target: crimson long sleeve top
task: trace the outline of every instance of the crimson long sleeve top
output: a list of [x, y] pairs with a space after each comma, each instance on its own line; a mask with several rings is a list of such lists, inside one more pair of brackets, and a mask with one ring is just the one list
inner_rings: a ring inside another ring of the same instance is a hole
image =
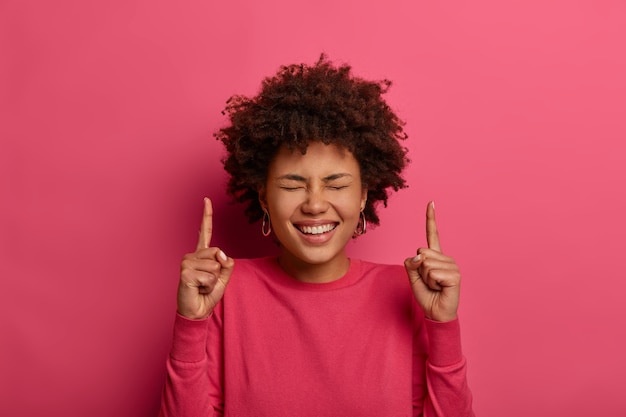
[[458, 320], [442, 323], [427, 320], [416, 303], [403, 266], [376, 264], [353, 259], [346, 275], [335, 281], [322, 284], [302, 283], [287, 275], [279, 266], [275, 258], [238, 259], [224, 296], [209, 319], [195, 321], [176, 316], [173, 345], [167, 364], [168, 375], [162, 400], [161, 416], [207, 417], [212, 416], [258, 417], [387, 416], [464, 417], [473, 415], [471, 394], [467, 384], [465, 359], [462, 355]]

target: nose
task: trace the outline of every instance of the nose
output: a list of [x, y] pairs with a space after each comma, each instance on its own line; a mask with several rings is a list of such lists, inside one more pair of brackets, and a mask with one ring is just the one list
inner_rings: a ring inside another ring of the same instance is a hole
[[323, 213], [328, 210], [329, 203], [323, 191], [318, 189], [313, 190], [308, 190], [306, 198], [301, 207], [302, 212], [314, 215], [318, 214]]

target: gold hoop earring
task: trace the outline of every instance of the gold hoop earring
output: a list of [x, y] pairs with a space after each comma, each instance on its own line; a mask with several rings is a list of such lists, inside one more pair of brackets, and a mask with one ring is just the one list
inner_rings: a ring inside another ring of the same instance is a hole
[[359, 220], [359, 224], [358, 222], [357, 227], [353, 235], [353, 237], [357, 237], [362, 235], [366, 233], [367, 225], [366, 219], [363, 211], [364, 210], [360, 211]]
[[262, 229], [261, 229], [263, 236], [268, 237], [271, 233], [271, 224], [269, 214], [265, 209], [264, 212], [262, 220]]

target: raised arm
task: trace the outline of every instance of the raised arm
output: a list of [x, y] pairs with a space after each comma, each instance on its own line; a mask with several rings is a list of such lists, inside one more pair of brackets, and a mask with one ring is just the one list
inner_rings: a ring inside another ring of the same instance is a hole
[[178, 312], [174, 327], [173, 345], [167, 363], [167, 377], [162, 398], [160, 416], [165, 417], [181, 416], [188, 417], [209, 417], [221, 414], [219, 399], [215, 388], [220, 379], [220, 364], [210, 363], [206, 356], [208, 318], [223, 296], [234, 266], [234, 260], [226, 256], [222, 250], [210, 246], [213, 227], [213, 213], [211, 201], [205, 197], [203, 216], [196, 251], [183, 257], [178, 292]]
[[414, 382], [415, 414], [426, 417], [465, 417], [474, 416], [472, 408], [472, 396], [467, 383], [467, 367], [466, 360], [462, 355], [459, 323], [457, 317], [460, 292], [460, 271], [454, 259], [442, 252], [435, 216], [434, 203], [429, 202], [426, 212], [426, 236], [428, 248], [418, 248], [416, 256], [405, 260], [405, 266], [414, 295], [426, 318], [422, 334], [418, 335], [415, 346]]

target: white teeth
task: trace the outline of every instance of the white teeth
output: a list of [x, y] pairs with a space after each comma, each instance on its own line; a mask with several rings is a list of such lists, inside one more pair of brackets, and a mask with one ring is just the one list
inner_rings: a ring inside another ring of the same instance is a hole
[[300, 226], [299, 228], [303, 233], [308, 234], [313, 234], [313, 235], [325, 233], [330, 231], [334, 229], [336, 226], [335, 224], [325, 224], [327, 225], [313, 226]]

